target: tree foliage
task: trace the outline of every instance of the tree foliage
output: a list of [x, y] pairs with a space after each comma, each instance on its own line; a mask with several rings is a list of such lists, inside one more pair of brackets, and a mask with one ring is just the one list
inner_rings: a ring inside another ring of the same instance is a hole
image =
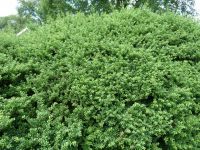
[[73, 12], [73, 8], [64, 0], [19, 0], [20, 7], [19, 5], [18, 10], [20, 16], [25, 16], [25, 17], [34, 19], [40, 22], [45, 21], [48, 17], [49, 16], [53, 18], [54, 18], [59, 14], [66, 13], [67, 11], [69, 12]]
[[26, 34], [17, 38], [7, 34], [0, 33], [0, 149], [6, 150], [17, 149], [57, 149], [66, 150], [81, 149], [85, 150], [94, 149], [145, 149], [154, 150], [169, 149], [194, 150], [200, 148], [200, 31], [200, 26], [190, 20], [170, 14], [159, 15], [143, 10], [120, 11], [99, 16], [95, 14], [87, 16], [82, 14], [70, 15], [43, 26], [34, 32]]
[[149, 7], [151, 10], [156, 11], [164, 11], [169, 10], [180, 13], [185, 14], [193, 14], [194, 12], [193, 5], [194, 7], [194, 0], [19, 0], [20, 4], [19, 10], [19, 14], [22, 16], [26, 16], [35, 18], [40, 20], [41, 21], [45, 21], [48, 17], [49, 16], [55, 19], [58, 14], [64, 14], [67, 12], [73, 13], [82, 12], [88, 14], [95, 13], [93, 12], [104, 13], [109, 13], [116, 9], [129, 8], [131, 7], [138, 8], [145, 6]]
[[25, 26], [28, 21], [28, 20], [25, 19], [18, 16], [12, 15], [11, 16], [1, 17], [0, 18], [0, 30], [3, 31], [8, 31], [17, 32], [23, 28], [24, 26], [25, 28]]

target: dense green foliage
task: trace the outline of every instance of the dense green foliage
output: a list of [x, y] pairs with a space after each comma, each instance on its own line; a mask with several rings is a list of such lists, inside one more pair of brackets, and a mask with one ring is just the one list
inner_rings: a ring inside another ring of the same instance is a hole
[[16, 38], [15, 36], [1, 33], [0, 38], [0, 149], [19, 150], [39, 149], [44, 150], [64, 150], [121, 149], [176, 150], [196, 150], [200, 148], [200, 26], [191, 20], [169, 14], [158, 15], [144, 10], [132, 10], [128, 11], [115, 12], [110, 14], [84, 16], [83, 14], [71, 15], [59, 19], [55, 22], [44, 26], [35, 31]]
[[48, 17], [56, 18], [58, 14], [65, 14], [66, 12], [70, 13], [69, 12], [73, 13], [82, 12], [86, 14], [90, 14], [95, 12], [102, 13], [104, 12], [109, 13], [117, 9], [128, 8], [132, 7], [137, 8], [141, 8], [145, 6], [152, 10], [153, 11], [160, 11], [160, 12], [168, 10], [181, 14], [193, 14], [195, 13], [194, 8], [194, 0], [19, 0], [20, 5], [18, 9], [20, 16], [27, 17], [32, 17], [36, 19], [37, 21], [44, 22], [46, 21]]
[[59, 16], [63, 16], [67, 13], [75, 14], [81, 12], [85, 14], [100, 13], [98, 14], [106, 13], [110, 13], [116, 10], [126, 9], [131, 8], [141, 8], [143, 9], [147, 7], [153, 11], [161, 13], [166, 11], [170, 11], [174, 12], [178, 14], [186, 15], [190, 14], [191, 15], [195, 15], [196, 13], [194, 9], [194, 0], [83, 0], [27, 0], [18, 0], [19, 5], [18, 8], [18, 15], [13, 15], [4, 17], [0, 17], [0, 29], [9, 32], [18, 32], [27, 26], [31, 28], [30, 26], [40, 25], [47, 22], [50, 19], [55, 19]]

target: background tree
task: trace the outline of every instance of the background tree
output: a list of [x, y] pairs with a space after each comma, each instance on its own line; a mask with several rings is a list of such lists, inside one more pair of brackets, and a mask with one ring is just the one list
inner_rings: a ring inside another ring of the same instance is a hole
[[193, 0], [137, 0], [135, 4], [135, 7], [140, 7], [144, 5], [145, 4], [151, 9], [154, 11], [161, 10], [168, 10], [173, 11], [177, 13], [184, 14], [194, 14], [195, 12], [194, 7], [195, 1]]
[[25, 27], [28, 22], [28, 20], [24, 18], [14, 15], [9, 15], [11, 16], [1, 17], [0, 18], [0, 30], [7, 31], [15, 32], [15, 33], [19, 31], [20, 30]]
[[100, 13], [104, 12], [108, 13], [115, 9], [120, 9], [129, 7], [139, 8], [143, 8], [141, 7], [146, 6], [148, 7], [155, 12], [158, 11], [164, 11], [168, 10], [181, 14], [194, 14], [194, 0], [19, 0], [20, 7], [19, 5], [18, 11], [20, 16], [24, 16], [41, 22], [45, 21], [48, 17], [49, 16], [55, 19], [58, 14], [64, 14], [67, 12], [73, 13], [82, 12], [89, 14], [94, 12], [98, 12]]
[[25, 16], [26, 18], [30, 18], [35, 20], [41, 22], [45, 21], [48, 17], [49, 16], [51, 16], [53, 18], [55, 18], [58, 14], [62, 14], [68, 12], [74, 12], [74, 10], [72, 6], [70, 5], [73, 3], [69, 3], [65, 0], [19, 0], [20, 7], [19, 5], [18, 10], [18, 12], [20, 16]]

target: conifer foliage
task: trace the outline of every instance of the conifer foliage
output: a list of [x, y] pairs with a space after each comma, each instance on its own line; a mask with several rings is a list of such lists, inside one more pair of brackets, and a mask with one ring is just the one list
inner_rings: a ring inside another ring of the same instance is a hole
[[1, 33], [0, 38], [0, 149], [8, 150], [17, 149], [65, 150], [126, 149], [141, 150], [145, 149], [154, 150], [168, 149], [173, 150], [194, 150], [200, 148], [200, 26], [192, 20], [166, 13], [161, 15], [155, 14], [145, 10], [123, 10], [119, 12], [114, 12], [110, 14], [84, 16], [84, 14], [70, 15], [43, 26], [36, 31], [17, 37]]

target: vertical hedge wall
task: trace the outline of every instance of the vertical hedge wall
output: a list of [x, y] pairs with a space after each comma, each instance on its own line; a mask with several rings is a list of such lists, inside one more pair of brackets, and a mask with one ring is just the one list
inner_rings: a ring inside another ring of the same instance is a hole
[[28, 33], [18, 38], [1, 33], [0, 38], [0, 150], [12, 150], [16, 149], [27, 150], [33, 149], [50, 150], [84, 150], [103, 149], [114, 150], [118, 149], [149, 150], [195, 150], [200, 149], [200, 25], [192, 20], [169, 14], [158, 15], [145, 10], [128, 10], [100, 16], [96, 15], [85, 16], [81, 14], [61, 18], [40, 28], [36, 31]]

